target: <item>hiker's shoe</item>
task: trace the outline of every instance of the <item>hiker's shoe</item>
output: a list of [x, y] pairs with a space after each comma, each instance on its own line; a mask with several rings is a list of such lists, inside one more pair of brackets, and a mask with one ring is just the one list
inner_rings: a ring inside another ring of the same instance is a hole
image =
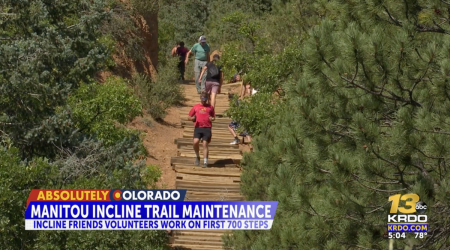
[[236, 139], [229, 144], [234, 145], [238, 145], [240, 142], [240, 140], [238, 139]]
[[199, 166], [200, 160], [200, 158], [196, 158], [194, 165], [197, 166]]
[[204, 163], [203, 166], [203, 168], [207, 168], [208, 167], [207, 163]]

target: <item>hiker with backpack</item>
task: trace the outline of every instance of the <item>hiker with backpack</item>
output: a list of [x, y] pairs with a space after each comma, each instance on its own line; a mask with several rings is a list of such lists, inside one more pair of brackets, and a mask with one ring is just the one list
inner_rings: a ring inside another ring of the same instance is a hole
[[198, 43], [194, 44], [192, 48], [188, 52], [186, 56], [185, 63], [185, 65], [187, 65], [189, 58], [190, 54], [193, 53], [195, 54], [194, 68], [195, 76], [195, 81], [198, 95], [205, 88], [203, 79], [201, 78], [200, 77], [200, 73], [203, 67], [209, 62], [209, 58], [210, 48], [208, 44], [206, 42], [206, 37], [204, 36], [200, 36]]
[[200, 163], [199, 148], [199, 143], [202, 139], [204, 162], [203, 167], [206, 168], [207, 166], [209, 150], [208, 147], [212, 137], [212, 123], [215, 119], [215, 115], [214, 108], [208, 102], [208, 93], [202, 92], [200, 96], [201, 103], [194, 106], [190, 111], [188, 115], [188, 120], [195, 122], [194, 127], [193, 144], [193, 148], [196, 154], [196, 158], [194, 163], [197, 167]]
[[212, 62], [207, 63], [203, 68], [200, 74], [200, 79], [202, 79], [203, 75], [206, 74], [205, 91], [209, 96], [210, 94], [211, 101], [210, 99], [210, 103], [214, 108], [216, 105], [216, 96], [219, 92], [221, 86], [223, 82], [223, 73], [220, 68], [217, 64], [217, 62], [220, 58], [219, 54], [214, 54]]

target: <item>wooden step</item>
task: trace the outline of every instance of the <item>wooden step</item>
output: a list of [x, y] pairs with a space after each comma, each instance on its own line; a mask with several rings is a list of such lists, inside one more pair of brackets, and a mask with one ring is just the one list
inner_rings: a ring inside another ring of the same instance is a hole
[[[180, 114], [181, 116], [185, 115], [188, 115], [192, 107], [188, 107], [184, 108], [184, 107], [179, 109], [180, 110]], [[229, 108], [227, 107], [220, 107], [214, 110], [216, 115], [221, 114], [222, 114]]]
[[215, 193], [211, 193], [210, 191], [206, 190], [188, 190], [186, 195], [188, 195], [194, 197], [212, 197], [217, 196], [236, 197], [243, 197], [243, 196], [240, 192], [240, 191], [235, 192], [237, 191], [222, 190]]
[[[217, 139], [224, 141], [227, 141], [227, 139], [230, 143], [233, 139], [233, 137], [230, 133], [226, 134], [224, 133], [216, 134], [213, 130], [212, 135], [211, 142]], [[193, 132], [183, 132], [183, 138], [189, 138], [193, 139]], [[231, 137], [231, 141], [230, 139]]]
[[216, 185], [215, 183], [203, 183], [193, 182], [181, 181], [181, 180], [176, 182], [176, 188], [179, 189], [186, 189], [194, 191], [207, 192], [236, 192], [236, 193], [240, 192], [240, 185], [236, 184], [220, 184]]
[[182, 180], [178, 180], [176, 181], [177, 185], [186, 186], [192, 186], [206, 188], [220, 189], [229, 188], [239, 188], [240, 184], [241, 183], [231, 183], [233, 182], [227, 183], [218, 183], [203, 181], [196, 181]]
[[219, 246], [219, 247], [223, 245], [223, 243], [222, 241], [218, 241], [212, 240], [212, 241], [205, 239], [205, 241], [201, 241], [194, 239], [193, 240], [182, 238], [184, 239], [175, 239], [174, 245], [178, 244], [183, 245], [195, 245], [206, 246], [204, 245], [211, 246]]
[[[187, 99], [184, 103], [183, 101], [183, 106], [180, 107], [188, 107], [192, 108], [195, 105], [200, 104], [199, 100], [195, 99]], [[231, 105], [227, 102], [229, 101], [221, 100], [216, 100], [216, 105], [215, 109], [223, 107], [228, 107]]]
[[[229, 124], [232, 120], [232, 119], [225, 117], [221, 117], [223, 118], [217, 118], [212, 122], [215, 123], [227, 123]], [[181, 120], [182, 122], [186, 122], [193, 123], [193, 122], [188, 120], [188, 114], [184, 114], [186, 115], [181, 114]]]
[[[217, 160], [228, 159], [232, 159], [235, 161], [240, 160], [238, 161], [242, 160], [242, 155], [238, 154], [234, 154], [218, 153], [212, 153], [210, 152], [208, 156], [208, 160]], [[193, 150], [181, 150], [183, 151], [178, 151], [177, 153], [179, 157], [184, 157], [193, 158], [193, 161], [195, 161], [196, 154], [195, 154]]]
[[[233, 137], [231, 134], [230, 130], [229, 130], [227, 125], [223, 124], [221, 126], [219, 125], [214, 125], [213, 123], [211, 130], [211, 133], [212, 131], [213, 135], [219, 133], [226, 135], [229, 135], [232, 139]], [[183, 128], [183, 132], [195, 133], [194, 132], [194, 126], [184, 126]]]
[[[231, 172], [238, 171], [240, 174], [241, 169], [236, 165], [238, 164], [218, 164], [212, 165], [214, 164], [208, 164], [208, 171], [223, 172], [228, 172], [233, 173]], [[193, 163], [189, 164], [184, 164], [176, 163], [172, 165], [172, 168], [176, 171], [201, 169], [206, 170], [198, 166], [195, 166]]]
[[[232, 139], [234, 138], [228, 129], [228, 128], [215, 127], [213, 126], [211, 130], [212, 136], [219, 135], [222, 137], [228, 136], [228, 137]], [[194, 131], [194, 127], [184, 127], [183, 134], [188, 133], [186, 134], [191, 134], [193, 137]]]
[[[220, 150], [232, 153], [237, 152], [241, 152], [239, 151], [239, 147], [238, 145], [222, 144], [218, 144], [220, 145], [210, 143], [208, 146], [208, 149], [211, 150]], [[178, 144], [177, 147], [179, 149], [186, 149], [193, 150], [193, 147], [192, 142], [189, 144]], [[202, 147], [202, 144], [200, 144], [200, 147]], [[236, 146], [238, 147], [233, 147]]]
[[[200, 96], [197, 92], [196, 94], [196, 90], [192, 90], [191, 95], [188, 94], [184, 97], [186, 98], [190, 98], [194, 99], [197, 98], [200, 102]], [[216, 94], [216, 98], [219, 99], [223, 100], [228, 101], [229, 97], [228, 99], [228, 94], [224, 92], [223, 92], [219, 94]]]
[[[241, 180], [240, 176], [231, 176], [215, 175], [217, 176], [211, 175], [202, 175], [198, 174], [183, 173], [177, 172], [176, 175], [177, 180], [196, 180], [208, 182], [225, 183], [237, 183], [241, 181]], [[205, 170], [209, 170], [206, 167]], [[217, 173], [220, 174], [220, 172]]]
[[215, 196], [220, 195], [218, 196], [235, 197], [243, 197], [242, 194], [235, 192], [221, 192], [212, 194], [209, 192], [204, 192], [196, 191], [198, 192], [192, 191], [188, 191], [187, 194], [188, 195], [192, 197], [206, 197]]
[[[212, 124], [212, 128], [215, 129], [222, 129], [228, 131], [230, 130], [228, 128], [229, 124], [230, 123], [215, 123], [213, 120]], [[195, 124], [192, 122], [185, 124], [181, 127], [185, 128], [194, 129]]]
[[188, 201], [234, 201], [245, 201], [245, 198], [243, 197], [238, 197], [220, 196], [217, 196], [209, 198], [199, 197], [189, 197], [184, 200]]
[[186, 201], [242, 201], [244, 200], [244, 196], [237, 192], [218, 192], [214, 193], [208, 192], [200, 192], [188, 191], [185, 198]]
[[241, 169], [237, 168], [236, 170], [234, 169], [228, 169], [226, 170], [218, 168], [209, 168], [205, 169], [201, 168], [182, 168], [180, 167], [175, 170], [177, 173], [186, 174], [198, 175], [205, 176], [213, 176], [234, 177], [240, 177], [241, 173]]
[[[221, 144], [220, 146], [214, 145], [208, 145], [208, 150], [211, 152], [224, 152], [232, 154], [240, 154], [240, 152], [239, 148], [232, 147], [228, 147], [227, 145], [222, 146]], [[190, 145], [179, 145], [176, 147], [180, 150], [193, 150], [193, 148], [192, 144]], [[202, 152], [203, 148], [202, 144], [200, 144], [200, 145], [200, 149]]]
[[222, 242], [222, 235], [220, 234], [218, 234], [214, 236], [207, 235], [209, 236], [199, 235], [201, 236], [184, 235], [174, 236], [174, 240], [179, 244], [186, 240], [193, 240], [197, 241], [201, 243], [210, 242]]
[[[220, 145], [215, 144], [211, 145], [212, 144], [208, 144], [208, 149], [211, 151], [220, 151], [230, 153], [238, 153], [240, 152], [239, 147], [231, 147], [235, 145], [227, 144], [229, 145], [225, 144]], [[180, 150], [193, 150], [193, 145], [192, 143], [190, 144], [182, 144], [177, 145], [177, 149]], [[203, 150], [203, 143], [200, 142], [199, 144], [200, 150]]]
[[182, 244], [182, 245], [173, 243], [171, 246], [174, 250], [223, 250], [223, 248], [222, 246], [218, 246], [204, 245], [205, 246], [192, 245]]
[[185, 235], [204, 234], [209, 235], [209, 234], [213, 235], [218, 234], [230, 233], [233, 231], [229, 230], [213, 230], [215, 231], [207, 230], [185, 230], [187, 231], [175, 230], [177, 231], [173, 231], [173, 235]]
[[[231, 140], [227, 138], [223, 139], [218, 138], [214, 138], [210, 143], [209, 145], [222, 146], [228, 146], [234, 148], [239, 148], [239, 146], [237, 145], [232, 145], [229, 143], [233, 141], [233, 139], [231, 139]], [[176, 138], [174, 142], [175, 144], [186, 145], [192, 145], [193, 141], [193, 138]], [[232, 137], [231, 135], [230, 137]], [[192, 135], [193, 137], [193, 134]]]
[[210, 176], [212, 175], [207, 176], [191, 174], [177, 173], [176, 176], [177, 182], [178, 180], [193, 181], [209, 182], [216, 183], [231, 184], [236, 183], [240, 183], [240, 176], [237, 177], [233, 176]]
[[[221, 152], [229, 154], [240, 154], [243, 152], [237, 148], [226, 145], [214, 146], [208, 145], [208, 148], [210, 152], [216, 152], [221, 153]], [[194, 150], [192, 144], [190, 145], [181, 145], [177, 146], [177, 151], [189, 152], [190, 151], [194, 152]], [[203, 158], [203, 146], [200, 142], [199, 147], [199, 149], [200, 157]]]
[[[209, 158], [208, 161], [208, 166], [212, 166], [213, 167], [215, 166], [226, 167], [226, 165], [233, 165], [240, 164], [240, 159], [233, 159], [229, 158], [221, 159], [213, 159]], [[193, 164], [196, 158], [192, 157], [182, 157], [176, 156], [178, 157], [171, 157], [171, 165], [176, 164], [189, 165], [194, 166]]]

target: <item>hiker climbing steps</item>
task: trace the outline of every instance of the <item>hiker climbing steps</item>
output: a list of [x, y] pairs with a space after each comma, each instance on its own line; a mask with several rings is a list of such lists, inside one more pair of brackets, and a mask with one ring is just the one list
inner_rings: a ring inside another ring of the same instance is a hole
[[[188, 114], [192, 106], [199, 103], [199, 95], [193, 83], [189, 85], [185, 85], [186, 107], [180, 107], [181, 123], [184, 128], [183, 134], [183, 138], [179, 138], [174, 141], [177, 146], [177, 156], [171, 157], [171, 164], [176, 173], [176, 189], [187, 189], [185, 201], [243, 201], [244, 199], [240, 192], [240, 177], [241, 171], [238, 165], [243, 157], [238, 145], [231, 145], [230, 143], [233, 139], [228, 130], [228, 124], [232, 121], [228, 118], [224, 118], [223, 113], [228, 107], [228, 96], [225, 94], [218, 94], [216, 98], [216, 118], [212, 123], [212, 138], [209, 145], [208, 168], [202, 168], [203, 160], [203, 149], [200, 142], [200, 166], [194, 166], [196, 156], [193, 149], [193, 143], [194, 123], [188, 120]], [[210, 250], [223, 249], [222, 235], [230, 231], [220, 230], [187, 230], [172, 232], [171, 245], [175, 249]]]

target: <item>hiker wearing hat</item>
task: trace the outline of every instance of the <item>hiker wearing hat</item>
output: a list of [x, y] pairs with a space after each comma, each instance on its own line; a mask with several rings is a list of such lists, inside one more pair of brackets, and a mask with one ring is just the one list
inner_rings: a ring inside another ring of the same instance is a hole
[[200, 96], [201, 103], [194, 106], [190, 111], [188, 115], [188, 120], [195, 122], [194, 127], [193, 146], [196, 156], [194, 165], [198, 166], [200, 162], [199, 149], [199, 142], [201, 138], [203, 145], [203, 150], [204, 162], [203, 167], [207, 167], [209, 149], [208, 151], [208, 144], [210, 143], [212, 136], [212, 123], [215, 119], [215, 115], [214, 108], [208, 102], [209, 95], [203, 91]]
[[197, 91], [197, 93], [199, 93], [205, 88], [203, 79], [200, 78], [200, 73], [202, 69], [209, 61], [209, 56], [210, 48], [208, 44], [206, 42], [206, 37], [204, 36], [200, 36], [198, 43], [194, 44], [190, 51], [188, 52], [186, 56], [185, 63], [187, 65], [189, 58], [190, 54], [193, 53], [195, 54], [194, 70], [195, 74], [195, 80]]
[[212, 62], [208, 62], [205, 67], [204, 66], [200, 75], [200, 79], [203, 79], [203, 75], [206, 74], [205, 91], [210, 95], [211, 99], [210, 104], [214, 107], [215, 107], [216, 101], [216, 94], [218, 93], [223, 81], [223, 73], [220, 68], [221, 67], [217, 66], [217, 62], [220, 58], [220, 56], [216, 54], [213, 56], [213, 60]]

